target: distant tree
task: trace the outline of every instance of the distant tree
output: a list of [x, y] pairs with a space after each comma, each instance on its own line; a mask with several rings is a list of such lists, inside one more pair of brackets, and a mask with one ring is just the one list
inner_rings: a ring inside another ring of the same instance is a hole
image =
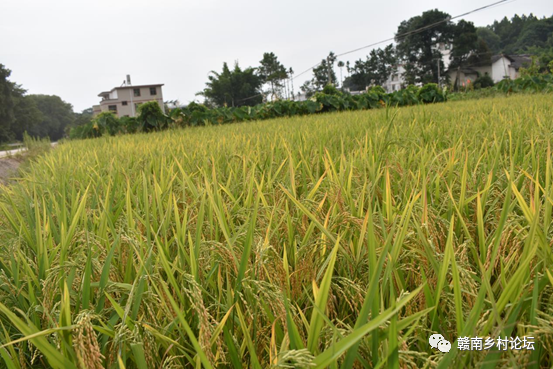
[[360, 59], [354, 62], [354, 66], [348, 69], [350, 76], [346, 78], [347, 82], [345, 82], [350, 89], [355, 90], [362, 90], [371, 85], [383, 85], [394, 70], [397, 63], [396, 51], [391, 43], [383, 49], [373, 49], [365, 60]]
[[208, 78], [205, 89], [197, 94], [205, 97], [205, 104], [211, 106], [252, 106], [260, 103], [263, 101], [261, 87], [264, 81], [256, 72], [255, 68], [247, 68], [243, 70], [239, 67], [238, 63], [235, 63], [234, 69], [230, 70], [226, 62], [224, 63], [222, 73], [212, 71]]
[[29, 96], [21, 95], [15, 99], [14, 111], [16, 119], [12, 129], [15, 139], [22, 141], [25, 132], [32, 133], [34, 132], [37, 125], [44, 121], [45, 118], [43, 113], [38, 108], [35, 99]]
[[450, 15], [441, 11], [434, 9], [423, 13], [422, 15], [413, 17], [406, 21], [401, 22], [396, 35], [397, 49], [399, 57], [406, 62], [406, 71], [404, 76], [408, 84], [420, 83], [438, 82], [438, 63], [440, 63], [440, 69], [444, 68], [440, 51], [436, 47], [439, 43], [450, 44], [454, 36], [454, 25], [450, 19]]
[[339, 61], [337, 65], [339, 67], [340, 71], [340, 87], [343, 88], [343, 76], [342, 71], [345, 64], [343, 61]]
[[[495, 21], [492, 25], [485, 27], [491, 32], [486, 32], [485, 39], [491, 49], [497, 53], [504, 53], [508, 54], [515, 53], [523, 53], [527, 52], [529, 48], [547, 48], [553, 45], [549, 43], [553, 33], [553, 17], [539, 19], [532, 14], [520, 16], [516, 14], [510, 20], [506, 17], [499, 21]], [[495, 35], [499, 41], [499, 46], [496, 45], [496, 40], [491, 34]], [[478, 32], [483, 34], [483, 31]]]
[[300, 90], [304, 93], [305, 93], [307, 97], [309, 97], [313, 95], [317, 90], [313, 84], [313, 82], [312, 80], [308, 80], [304, 82], [302, 86], [300, 86]]
[[490, 50], [490, 53], [501, 54], [530, 54], [538, 58], [540, 72], [547, 72], [547, 66], [553, 59], [553, 16], [548, 18], [544, 17], [540, 19], [532, 14], [528, 15], [515, 15], [510, 19], [506, 17], [486, 27], [476, 29], [480, 40], [484, 40]]
[[260, 62], [260, 66], [258, 69], [258, 74], [261, 78], [264, 84], [269, 84], [269, 89], [272, 99], [278, 98], [282, 98], [282, 89], [285, 87], [284, 82], [288, 77], [288, 71], [280, 62], [274, 53], [270, 52], [271, 53], [264, 53], [263, 58]]
[[516, 42], [513, 47], [515, 51], [522, 51], [532, 46], [542, 48], [548, 47], [548, 41], [553, 37], [553, 17], [552, 19], [540, 21], [537, 20], [526, 24], [518, 36]]
[[499, 53], [501, 50], [501, 40], [499, 36], [493, 32], [490, 28], [486, 27], [479, 27], [476, 31], [477, 35], [479, 39], [484, 41], [492, 53]]
[[291, 94], [290, 94], [292, 98], [294, 97], [294, 93], [293, 78], [294, 72], [291, 66], [288, 71], [289, 79], [290, 79], [291, 89]]
[[465, 65], [469, 57], [476, 52], [478, 39], [476, 28], [472, 22], [468, 22], [464, 20], [460, 20], [457, 25], [453, 29], [454, 34], [453, 38], [451, 54], [452, 58], [452, 65], [458, 65], [462, 66]]
[[64, 102], [60, 97], [53, 95], [27, 95], [26, 98], [31, 99], [41, 113], [42, 120], [29, 127], [28, 134], [32, 136], [43, 137], [48, 137], [52, 140], [55, 141], [63, 137], [65, 131], [65, 127], [71, 125], [75, 119], [71, 104]]
[[334, 53], [330, 52], [327, 58], [323, 59], [319, 65], [313, 69], [313, 75], [312, 84], [315, 90], [321, 90], [328, 84], [336, 84], [337, 81], [335, 72], [334, 71], [334, 65], [336, 61], [336, 57]]
[[[532, 13], [528, 16], [515, 14], [510, 20], [506, 16], [500, 21], [496, 21], [489, 27], [500, 39], [500, 51], [508, 54], [517, 52], [516, 45], [519, 37], [526, 25], [538, 21], [538, 20]], [[532, 46], [531, 44], [526, 46]]]
[[29, 136], [40, 137], [48, 137], [52, 140], [57, 140], [63, 137], [65, 131], [65, 127], [72, 124], [75, 118], [71, 105], [65, 102], [57, 96], [39, 95], [25, 95], [26, 91], [19, 85], [7, 79], [10, 77], [11, 71], [0, 64], [0, 142], [12, 141], [13, 139], [22, 140], [24, 132], [28, 132]]
[[459, 85], [459, 77], [460, 69], [466, 67], [472, 67], [484, 65], [490, 65], [492, 53], [489, 49], [486, 42], [482, 39], [478, 37], [478, 31], [472, 22], [461, 20], [454, 26], [454, 35], [452, 43], [450, 70], [457, 70], [457, 75], [452, 83], [457, 89]]
[[0, 63], [0, 142], [6, 142], [14, 139], [13, 126], [16, 120], [14, 109], [16, 103], [15, 100], [19, 95], [16, 84], [12, 82], [8, 79], [12, 72]]

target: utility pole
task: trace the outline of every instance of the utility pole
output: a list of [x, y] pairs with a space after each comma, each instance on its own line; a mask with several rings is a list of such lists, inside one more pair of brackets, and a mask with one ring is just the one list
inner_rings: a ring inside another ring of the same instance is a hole
[[439, 59], [437, 60], [438, 66], [438, 85], [441, 89], [441, 82], [440, 67], [440, 63], [441, 59]]
[[331, 78], [330, 63], [330, 59], [329, 57], [331, 56], [327, 56], [327, 63], [328, 79], [328, 84], [332, 84]]
[[293, 75], [294, 73], [292, 68], [290, 66], [289, 72], [290, 76], [291, 90], [292, 100], [295, 100], [294, 97], [293, 79]]

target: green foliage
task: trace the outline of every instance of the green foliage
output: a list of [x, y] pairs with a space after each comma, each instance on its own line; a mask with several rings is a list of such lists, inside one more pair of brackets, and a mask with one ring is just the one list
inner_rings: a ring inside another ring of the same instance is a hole
[[36, 127], [37, 123], [45, 121], [45, 114], [38, 108], [36, 100], [32, 97], [27, 95], [21, 95], [15, 98], [14, 114], [15, 116], [15, 123], [12, 128], [13, 133], [16, 140], [24, 140], [24, 132], [30, 132], [31, 134], [38, 135]]
[[[441, 52], [434, 47], [439, 43], [450, 44], [455, 36], [455, 25], [450, 20], [450, 15], [435, 9], [422, 13], [422, 15], [413, 17], [406, 21], [400, 23], [396, 35], [408, 34], [404, 37], [399, 37], [396, 39], [398, 56], [403, 59], [406, 63], [404, 76], [408, 84], [423, 83], [438, 83], [438, 64], [435, 60], [439, 60], [441, 71], [445, 70], [441, 57]], [[414, 32], [416, 29], [427, 27], [424, 32]]]
[[247, 68], [243, 71], [239, 66], [237, 62], [231, 71], [225, 62], [221, 73], [212, 71], [208, 78], [209, 80], [206, 84], [206, 88], [198, 94], [204, 96], [207, 104], [214, 107], [221, 107], [230, 106], [234, 107], [245, 106], [252, 106], [262, 102], [261, 86], [263, 85], [263, 78], [256, 74], [254, 68]]
[[492, 87], [494, 86], [494, 82], [492, 78], [487, 74], [480, 76], [474, 81], [474, 88], [476, 89]]
[[7, 69], [4, 65], [0, 64], [0, 142], [8, 142], [14, 139], [14, 133], [12, 128], [15, 123], [16, 118], [14, 112], [15, 98], [21, 95], [18, 91], [17, 85], [8, 79], [11, 74], [11, 70]]
[[354, 91], [360, 91], [366, 89], [367, 86], [376, 84], [377, 85], [382, 85], [389, 78], [391, 74], [395, 72], [397, 61], [396, 53], [393, 44], [391, 44], [382, 49], [373, 49], [366, 58], [366, 60], [358, 59], [350, 69], [348, 66], [348, 70], [351, 75], [344, 80], [344, 86]]
[[432, 103], [441, 102], [445, 101], [445, 97], [443, 92], [438, 85], [433, 83], [429, 83], [420, 88], [420, 90], [416, 93], [420, 101], [426, 103]]
[[394, 91], [390, 96], [390, 103], [394, 106], [406, 106], [419, 104], [420, 102], [418, 95], [420, 88], [414, 85], [410, 85], [403, 89], [398, 91]]
[[119, 118], [120, 125], [122, 129], [125, 133], [134, 133], [138, 132], [140, 128], [138, 119], [135, 117], [122, 116], [124, 117]]
[[[334, 65], [336, 62], [336, 55], [332, 52], [330, 52], [326, 59], [322, 59], [318, 66], [313, 69], [313, 77], [311, 81], [310, 80], [312, 90], [317, 91], [321, 90], [329, 84], [337, 85], [337, 80], [336, 75], [334, 69]], [[309, 90], [303, 89], [306, 93]]]
[[[505, 53], [510, 54], [525, 53], [530, 48], [545, 48], [553, 46], [548, 42], [553, 34], [553, 17], [539, 19], [532, 14], [520, 16], [516, 14], [510, 20], [506, 17], [499, 21], [496, 21], [491, 25], [486, 28], [491, 30], [496, 37], [497, 42], [490, 42], [489, 45], [494, 53]], [[488, 39], [492, 38], [491, 34]]]
[[494, 88], [504, 93], [517, 93], [521, 92], [532, 93], [549, 93], [553, 92], [553, 74], [542, 74], [534, 76], [527, 76], [519, 78], [515, 80], [505, 79], [496, 84]]
[[67, 103], [57, 96], [53, 95], [27, 95], [26, 97], [33, 101], [37, 108], [41, 113], [42, 119], [31, 126], [27, 130], [31, 136], [48, 137], [53, 141], [57, 141], [63, 137], [65, 132], [65, 128], [72, 125], [75, 119], [75, 116], [71, 104]]
[[327, 84], [323, 89], [322, 93], [324, 94], [331, 95], [339, 95], [340, 93], [337, 88], [333, 85], [331, 84]]
[[275, 54], [271, 52], [272, 53], [264, 53], [263, 58], [260, 62], [260, 66], [258, 69], [258, 74], [261, 78], [264, 84], [269, 84], [269, 91], [273, 100], [278, 99], [283, 97], [282, 89], [284, 88], [284, 80], [288, 78], [288, 71], [280, 62]]
[[492, 54], [484, 40], [478, 37], [478, 33], [473, 23], [461, 19], [454, 27], [454, 34], [452, 42], [451, 58], [452, 58], [449, 68], [452, 69], [459, 67], [463, 67], [467, 65], [475, 66], [491, 64], [491, 58]]
[[141, 131], [148, 132], [156, 130], [162, 130], [167, 128], [169, 121], [168, 117], [164, 114], [159, 105], [156, 101], [151, 101], [139, 105], [138, 110], [138, 114], [137, 121], [139, 128], [140, 126]]
[[121, 132], [122, 126], [118, 117], [112, 112], [103, 112], [94, 118], [93, 123], [100, 127], [100, 132], [106, 132], [110, 135], [113, 136]]
[[529, 66], [520, 68], [519, 73], [521, 77], [525, 77], [536, 76], [540, 74], [540, 67], [536, 56], [531, 57], [531, 63]]

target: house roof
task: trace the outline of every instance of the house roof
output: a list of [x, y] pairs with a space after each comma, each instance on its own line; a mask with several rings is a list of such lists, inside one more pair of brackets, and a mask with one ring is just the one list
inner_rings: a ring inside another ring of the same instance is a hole
[[131, 85], [115, 87], [109, 91], [106, 91], [102, 92], [97, 96], [101, 97], [105, 95], [108, 95], [115, 90], [122, 89], [140, 88], [147, 87], [156, 87], [165, 85], [163, 84], [149, 84], [147, 85]]
[[492, 64], [504, 57], [507, 59], [511, 62], [511, 66], [515, 68], [515, 70], [517, 70], [525, 64], [531, 63], [532, 60], [530, 55], [526, 54], [516, 55], [510, 54], [512, 55], [503, 54], [499, 54], [501, 55], [495, 55], [491, 57]]
[[510, 55], [513, 60], [513, 61], [511, 65], [517, 70], [526, 64], [530, 64], [532, 61], [531, 57], [532, 56], [524, 54], [526, 55]]

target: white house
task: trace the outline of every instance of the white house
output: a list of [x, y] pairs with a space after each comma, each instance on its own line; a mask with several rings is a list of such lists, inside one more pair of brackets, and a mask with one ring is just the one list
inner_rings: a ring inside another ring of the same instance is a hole
[[[383, 85], [383, 88], [389, 93], [399, 90], [405, 86], [405, 80], [403, 76], [405, 72], [405, 64], [400, 63], [396, 66], [391, 74]], [[443, 63], [445, 68], [441, 71], [441, 75], [443, 76], [451, 63], [451, 45], [443, 43], [437, 43], [433, 50], [439, 50], [441, 54]], [[434, 61], [437, 63], [437, 60]]]
[[521, 55], [496, 55], [492, 57], [491, 74], [492, 79], [497, 83], [506, 78], [515, 79], [519, 77], [519, 69], [524, 66], [528, 66], [532, 61], [531, 56], [526, 54]]
[[490, 65], [474, 66], [463, 68], [454, 68], [448, 71], [452, 83], [454, 83], [458, 76], [460, 85], [462, 85], [473, 81], [480, 76], [488, 75], [493, 79], [494, 83], [497, 83], [504, 79], [515, 79], [520, 76], [519, 72], [520, 68], [530, 64], [531, 62], [531, 56], [526, 54], [522, 55], [508, 55], [502, 54], [492, 56]]
[[391, 74], [385, 82], [382, 87], [389, 93], [400, 90], [405, 81], [402, 74], [406, 72], [405, 71], [404, 64], [399, 64], [394, 67], [394, 69]]
[[137, 116], [138, 106], [146, 102], [152, 101], [156, 101], [164, 112], [165, 110], [163, 101], [162, 88], [163, 84], [137, 85], [132, 85], [130, 81], [130, 76], [128, 75], [122, 86], [113, 88], [109, 91], [101, 92], [98, 96], [102, 98], [100, 105], [93, 105], [93, 115], [95, 116], [102, 112], [110, 111], [114, 113], [119, 117], [128, 116], [133, 117]]

